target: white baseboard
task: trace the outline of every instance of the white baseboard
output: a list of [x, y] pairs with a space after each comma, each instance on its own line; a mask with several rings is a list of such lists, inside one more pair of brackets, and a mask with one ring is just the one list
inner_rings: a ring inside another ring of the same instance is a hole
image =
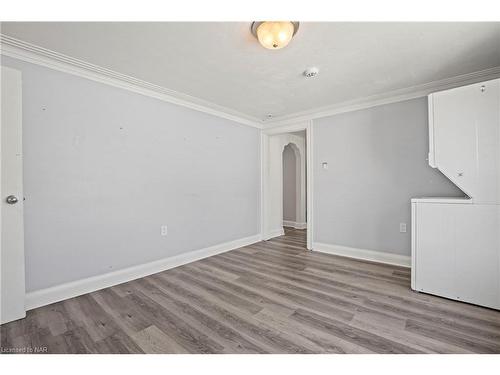
[[364, 249], [354, 248], [345, 246], [320, 243], [315, 242], [313, 245], [313, 251], [316, 251], [330, 254], [371, 261], [376, 262], [394, 265], [406, 267], [411, 267], [411, 260], [410, 256], [407, 256], [396, 254]]
[[307, 223], [301, 223], [293, 221], [283, 220], [283, 226], [290, 227], [292, 227], [296, 229], [306, 229], [307, 227]]
[[261, 234], [252, 236], [216, 245], [148, 263], [134, 266], [124, 269], [55, 286], [27, 293], [25, 300], [25, 309], [29, 310], [98, 290], [126, 282], [143, 277], [215, 255], [252, 244], [261, 241]]
[[280, 229], [276, 229], [262, 235], [262, 240], [268, 240], [272, 238], [284, 235], [284, 229], [282, 228], [278, 228]]

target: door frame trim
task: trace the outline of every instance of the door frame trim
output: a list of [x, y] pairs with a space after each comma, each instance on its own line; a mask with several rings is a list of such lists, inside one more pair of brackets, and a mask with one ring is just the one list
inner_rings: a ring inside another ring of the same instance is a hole
[[261, 235], [263, 239], [270, 238], [268, 233], [266, 233], [266, 224], [268, 220], [268, 204], [267, 204], [269, 184], [269, 177], [266, 170], [269, 166], [269, 140], [270, 136], [305, 130], [306, 132], [306, 192], [307, 244], [307, 250], [313, 250], [313, 212], [314, 208], [313, 201], [313, 182], [314, 184], [313, 175], [313, 120], [308, 120], [284, 126], [261, 130]]

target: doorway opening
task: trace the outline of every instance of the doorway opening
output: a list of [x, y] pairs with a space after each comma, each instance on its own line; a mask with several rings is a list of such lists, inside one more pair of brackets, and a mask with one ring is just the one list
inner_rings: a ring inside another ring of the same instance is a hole
[[[306, 233], [307, 229], [306, 216], [306, 208], [305, 189], [306, 185], [305, 170], [305, 155], [302, 155], [300, 150], [296, 143], [291, 142], [284, 146], [282, 155], [283, 167], [282, 190], [283, 188], [283, 226], [286, 242], [299, 247], [306, 248]], [[305, 138], [305, 130], [296, 135]]]
[[302, 230], [307, 228], [306, 217], [306, 165], [303, 153], [297, 144], [291, 142], [284, 146], [282, 155], [283, 165], [283, 176], [282, 180], [283, 198], [283, 226]]
[[263, 186], [262, 217], [262, 231], [264, 240], [280, 236], [300, 238], [304, 248], [312, 250], [312, 222], [311, 205], [312, 199], [311, 194], [312, 179], [307, 172], [307, 166], [311, 163], [312, 155], [309, 148], [310, 142], [311, 127], [309, 122], [285, 128], [264, 131], [262, 137]]

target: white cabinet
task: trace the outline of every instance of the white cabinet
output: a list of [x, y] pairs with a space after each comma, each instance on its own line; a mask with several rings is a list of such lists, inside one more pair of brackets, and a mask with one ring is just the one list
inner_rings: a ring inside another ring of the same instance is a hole
[[415, 199], [412, 202], [413, 224], [413, 243], [414, 251], [412, 255], [412, 288], [415, 290], [498, 309], [500, 309], [500, 206], [473, 204], [463, 200], [458, 200], [454, 203], [439, 203], [439, 200], [431, 201]]
[[473, 204], [458, 206], [459, 211], [455, 213], [455, 239], [454, 243], [455, 253], [455, 285], [457, 297], [461, 300], [494, 308], [500, 309], [500, 205], [493, 205]]
[[474, 190], [476, 181], [474, 172], [476, 159], [476, 143], [469, 141], [475, 138], [475, 111], [464, 110], [474, 101], [475, 91], [480, 89], [472, 86], [457, 88], [452, 92], [448, 91], [432, 94], [429, 100], [433, 100], [434, 163], [438, 165], [441, 172], [450, 179], [455, 181], [456, 185], [470, 197]]
[[432, 167], [436, 167], [453, 182], [476, 203], [498, 203], [500, 199], [500, 143], [500, 79], [489, 81], [440, 92], [429, 95], [430, 153], [429, 158]]
[[[456, 294], [454, 289], [455, 279], [454, 273], [448, 271], [455, 252], [453, 244], [454, 241], [453, 210], [443, 209], [442, 204], [422, 203], [418, 203], [412, 202], [412, 215], [414, 218], [412, 231], [412, 235], [416, 236], [413, 242], [418, 250], [417, 255], [413, 257], [412, 262], [413, 269], [420, 271], [414, 274], [414, 280], [412, 280], [412, 288], [418, 291], [441, 295], [450, 298], [455, 298]], [[449, 208], [453, 209], [454, 205], [451, 204]]]
[[498, 79], [435, 93], [429, 95], [429, 164], [439, 170], [468, 195], [469, 199], [432, 198], [412, 199], [412, 289], [493, 308], [500, 309], [500, 79]]

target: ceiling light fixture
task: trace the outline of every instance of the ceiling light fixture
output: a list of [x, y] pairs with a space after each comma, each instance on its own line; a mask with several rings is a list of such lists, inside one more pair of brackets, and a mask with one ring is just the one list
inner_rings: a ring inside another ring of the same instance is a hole
[[268, 49], [280, 49], [288, 45], [292, 38], [298, 30], [299, 26], [299, 22], [283, 21], [265, 21], [261, 22], [253, 22], [251, 26], [251, 32], [259, 41], [262, 46]]

